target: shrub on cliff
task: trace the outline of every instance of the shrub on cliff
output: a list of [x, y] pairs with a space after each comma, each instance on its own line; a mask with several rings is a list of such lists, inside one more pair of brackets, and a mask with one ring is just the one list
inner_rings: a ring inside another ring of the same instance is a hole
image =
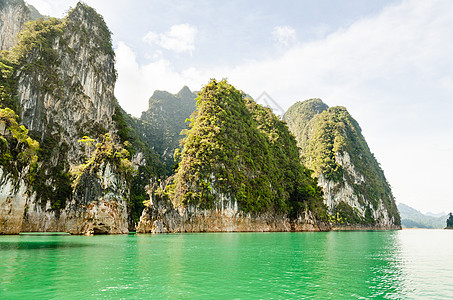
[[0, 164], [14, 179], [18, 179], [23, 169], [28, 167], [28, 172], [29, 176], [26, 178], [29, 184], [32, 181], [36, 171], [38, 158], [39, 142], [29, 137], [26, 127], [17, 123], [18, 117], [12, 109], [8, 108], [0, 109]]

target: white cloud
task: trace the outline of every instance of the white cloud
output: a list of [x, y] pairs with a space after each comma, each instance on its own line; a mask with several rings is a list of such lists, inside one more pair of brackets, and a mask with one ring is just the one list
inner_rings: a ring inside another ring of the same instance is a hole
[[137, 63], [136, 54], [131, 47], [127, 46], [124, 42], [119, 42], [118, 46], [115, 50], [116, 54], [116, 68], [118, 72], [118, 78], [115, 89], [115, 94], [122, 107], [129, 113], [135, 116], [140, 116], [142, 112], [148, 109], [148, 100], [155, 90], [163, 90], [175, 93], [185, 85], [193, 89], [200, 89], [201, 85], [201, 79], [204, 75], [200, 74], [195, 68], [190, 68], [181, 72], [176, 72], [171, 63], [160, 56], [156, 56], [156, 60], [146, 65], [141, 66]]
[[296, 33], [295, 29], [290, 26], [277, 26], [273, 28], [272, 34], [273, 38], [281, 45], [287, 47], [293, 44], [296, 40]]
[[45, 15], [55, 17], [63, 17], [66, 13], [67, 12], [69, 7], [73, 7], [77, 4], [77, 0], [61, 0], [57, 1], [41, 0], [25, 0], [25, 2], [29, 4], [34, 6], [42, 15]]
[[155, 44], [165, 49], [173, 51], [177, 53], [188, 52], [192, 53], [193, 50], [195, 50], [195, 39], [197, 32], [196, 28], [188, 24], [182, 24], [178, 25], [173, 25], [168, 32], [158, 34], [151, 31], [146, 34], [142, 39], [151, 45]]

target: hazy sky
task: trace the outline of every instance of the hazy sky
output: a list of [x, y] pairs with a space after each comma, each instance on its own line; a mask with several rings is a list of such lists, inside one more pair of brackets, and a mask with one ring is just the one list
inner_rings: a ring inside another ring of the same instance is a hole
[[[155, 89], [176, 93], [184, 84], [197, 91], [212, 78], [228, 78], [233, 85], [256, 98], [265, 92], [285, 110], [295, 102], [320, 97], [328, 106], [344, 105], [361, 126], [368, 144], [383, 168], [397, 200], [425, 212], [453, 211], [453, 1], [377, 1], [369, 0], [319, 1], [219, 1], [85, 0], [102, 14], [113, 34], [119, 76], [115, 91], [120, 103], [126, 111], [136, 116], [147, 109], [147, 100]], [[75, 7], [76, 0], [27, 0], [43, 14], [62, 18], [70, 6]]]

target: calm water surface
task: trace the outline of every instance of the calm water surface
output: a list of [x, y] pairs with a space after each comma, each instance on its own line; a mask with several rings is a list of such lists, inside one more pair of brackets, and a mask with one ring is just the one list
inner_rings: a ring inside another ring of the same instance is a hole
[[237, 233], [103, 236], [0, 236], [0, 299], [32, 299], [143, 298], [255, 299], [290, 298], [338, 299], [453, 299], [453, 231], [439, 230], [404, 230], [403, 231], [371, 232], [285, 233]]

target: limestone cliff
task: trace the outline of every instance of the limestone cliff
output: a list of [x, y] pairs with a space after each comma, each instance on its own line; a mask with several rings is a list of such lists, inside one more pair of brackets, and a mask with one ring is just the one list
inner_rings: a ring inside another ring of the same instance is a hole
[[22, 0], [0, 0], [0, 51], [5, 50], [9, 50], [17, 44], [18, 40], [17, 36], [25, 23], [31, 20], [34, 20], [43, 17], [33, 6], [27, 4]]
[[24, 23], [28, 22], [31, 18], [29, 9], [23, 1], [13, 0], [0, 0], [0, 51], [5, 50], [9, 50], [17, 44], [17, 36], [21, 29]]
[[328, 223], [318, 220], [312, 213], [307, 211], [301, 213], [295, 218], [291, 218], [285, 213], [246, 213], [239, 208], [237, 201], [233, 201], [225, 198], [215, 203], [215, 206], [209, 209], [204, 209], [194, 205], [176, 206], [167, 198], [156, 190], [156, 184], [149, 191], [151, 200], [146, 207], [138, 224], [137, 233], [165, 233], [198, 232], [263, 232], [316, 231], [327, 231], [331, 229]]
[[13, 234], [19, 233], [22, 223], [24, 214], [27, 208], [26, 203], [27, 199], [35, 200], [35, 195], [31, 193], [29, 187], [32, 181], [35, 180], [38, 159], [39, 143], [29, 137], [27, 129], [17, 123], [18, 116], [10, 108], [0, 109], [0, 233]]
[[198, 96], [185, 86], [178, 93], [174, 95], [164, 91], [155, 91], [149, 100], [149, 107], [147, 111], [143, 112], [140, 120], [144, 123], [146, 134], [146, 139], [149, 140], [148, 144], [159, 154], [169, 170], [173, 167], [174, 161], [173, 157], [175, 149], [179, 147], [179, 142], [182, 138], [181, 131], [187, 128], [186, 121], [196, 109], [196, 103], [195, 98]]
[[387, 181], [382, 170], [368, 147], [358, 124], [343, 107], [334, 107], [330, 108], [317, 98], [296, 103], [285, 113], [284, 118], [297, 140], [301, 153], [301, 159], [306, 166], [316, 172], [312, 175], [318, 178], [319, 185], [323, 188], [325, 201], [334, 227], [345, 229], [349, 227], [355, 229], [364, 228], [389, 229], [400, 228], [400, 218], [390, 186]]
[[[2, 66], [3, 71], [1, 104], [14, 107], [20, 115], [21, 122], [29, 131], [30, 136], [40, 143], [39, 158], [35, 176], [25, 186], [19, 185], [26, 193], [17, 193], [6, 185], [2, 185], [2, 193], [19, 199], [23, 208], [22, 219], [11, 232], [26, 231], [67, 231], [73, 233], [125, 233], [128, 229], [128, 214], [126, 202], [130, 192], [130, 181], [124, 173], [118, 171], [122, 162], [102, 156], [94, 156], [93, 144], [105, 145], [105, 137], [114, 137], [117, 130], [117, 125], [113, 118], [117, 104], [113, 93], [116, 76], [110, 33], [102, 17], [87, 5], [79, 3], [64, 19], [42, 19], [26, 24], [21, 32], [17, 46], [2, 56]], [[71, 176], [70, 171], [86, 165], [100, 157], [104, 157], [106, 162], [96, 161], [96, 167]], [[83, 173], [82, 179], [74, 183], [74, 176], [78, 176]], [[2, 218], [9, 219], [8, 212], [3, 211]], [[108, 143], [118, 144], [118, 140], [114, 138]], [[80, 140], [90, 141], [83, 145]], [[90, 192], [88, 196], [80, 191]], [[125, 155], [121, 154], [121, 159], [126, 159]], [[7, 232], [0, 227], [0, 232]]]
[[225, 81], [211, 80], [198, 95], [196, 114], [192, 115], [190, 126], [181, 144], [184, 146], [181, 152], [177, 151], [178, 167], [174, 176], [165, 187], [150, 192], [150, 203], [143, 213], [138, 228], [139, 232], [232, 231], [256, 231], [327, 230], [325, 207], [322, 203], [322, 195], [320, 189], [309, 175], [309, 171], [300, 164], [298, 150], [294, 139], [286, 127], [272, 111], [257, 104]]

